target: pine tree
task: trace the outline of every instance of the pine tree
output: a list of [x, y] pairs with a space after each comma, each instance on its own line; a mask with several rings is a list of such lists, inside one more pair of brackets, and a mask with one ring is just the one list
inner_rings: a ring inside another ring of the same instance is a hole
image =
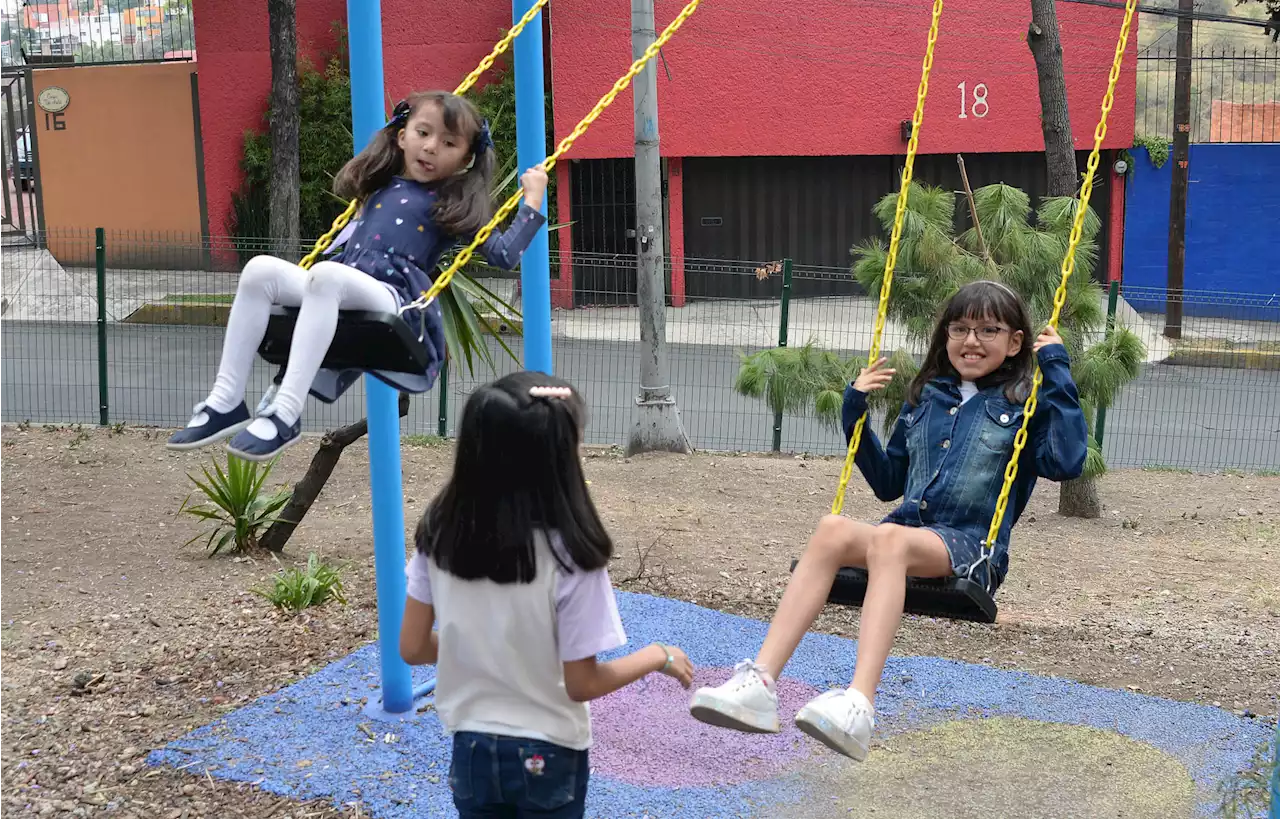
[[[953, 192], [912, 182], [910, 187], [888, 316], [904, 330], [909, 349], [894, 350], [890, 359], [898, 374], [887, 389], [871, 394], [870, 407], [884, 413], [884, 433], [893, 428], [909, 382], [919, 369], [912, 352], [923, 353], [941, 305], [964, 284], [981, 278], [1001, 281], [1019, 293], [1027, 303], [1036, 329], [1045, 325], [1050, 314], [1078, 201], [1069, 197], [1046, 198], [1034, 212], [1026, 193], [1004, 184], [991, 185], [973, 191], [978, 225], [956, 236]], [[1091, 210], [1087, 215], [1058, 329], [1072, 357], [1072, 371], [1091, 430], [1097, 408], [1111, 406], [1122, 387], [1136, 376], [1147, 352], [1140, 338], [1120, 325], [1107, 335], [1102, 292], [1090, 276], [1097, 259], [1098, 218]], [[734, 386], [739, 393], [764, 400], [773, 412], [810, 414], [838, 431], [843, 389], [866, 362], [860, 358], [846, 360], [811, 343], [804, 346], [764, 350], [744, 358]], [[876, 238], [853, 247], [853, 276], [868, 293], [879, 293], [888, 245]], [[897, 193], [882, 197], [874, 211], [888, 234], [893, 224]], [[1092, 438], [1084, 474], [1091, 478], [1105, 471], [1105, 461]]]

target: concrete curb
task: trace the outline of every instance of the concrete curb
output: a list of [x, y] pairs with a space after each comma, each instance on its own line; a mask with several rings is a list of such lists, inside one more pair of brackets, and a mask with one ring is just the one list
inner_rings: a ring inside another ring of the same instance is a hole
[[129, 313], [121, 322], [125, 323], [164, 325], [225, 326], [231, 305], [223, 303], [180, 302], [182, 303], [146, 303]]
[[1224, 350], [1191, 347], [1189, 348], [1173, 349], [1163, 363], [1170, 365], [1273, 371], [1280, 371], [1280, 351], [1249, 349]]
[[[212, 326], [225, 327], [231, 308], [230, 304], [219, 302], [192, 302], [170, 303], [160, 302], [143, 304], [123, 319], [124, 323], [159, 325]], [[522, 319], [511, 320], [491, 314], [478, 313], [476, 317], [498, 334], [509, 335], [522, 333]]]

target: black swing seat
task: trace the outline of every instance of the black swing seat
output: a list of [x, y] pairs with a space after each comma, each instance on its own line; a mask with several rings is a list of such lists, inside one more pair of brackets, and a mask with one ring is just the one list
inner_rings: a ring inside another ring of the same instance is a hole
[[[428, 366], [429, 354], [415, 331], [397, 314], [362, 311], [340, 311], [337, 329], [321, 367], [328, 370], [388, 371], [392, 373], [421, 374]], [[282, 366], [287, 364], [291, 342], [298, 315], [298, 308], [275, 305], [272, 309], [267, 330], [258, 351], [267, 362]]]
[[[904, 610], [913, 614], [994, 624], [997, 614], [997, 605], [992, 597], [979, 582], [966, 578], [922, 578], [908, 577]], [[837, 575], [828, 598], [829, 603], [861, 607], [867, 588], [868, 575], [864, 569], [847, 567], [841, 569]], [[790, 567], [793, 573], [798, 561], [793, 560]]]
[[[360, 311], [340, 311], [335, 336], [309, 391], [312, 396], [325, 403], [333, 404], [363, 373], [368, 373], [401, 392], [419, 394], [426, 392], [435, 384], [435, 373], [427, 374], [429, 354], [417, 335], [403, 319], [396, 314]], [[258, 351], [264, 360], [280, 367], [272, 382], [278, 386], [283, 378], [299, 309], [275, 305], [272, 309], [266, 333]]]

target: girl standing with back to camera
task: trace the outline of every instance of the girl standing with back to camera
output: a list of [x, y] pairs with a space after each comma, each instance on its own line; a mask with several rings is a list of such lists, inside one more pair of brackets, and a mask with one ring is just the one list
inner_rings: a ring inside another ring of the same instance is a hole
[[[1007, 572], [1009, 538], [1039, 476], [1060, 482], [1080, 477], [1086, 456], [1088, 432], [1062, 339], [1048, 326], [1033, 343], [1027, 309], [1019, 296], [999, 282], [979, 281], [964, 285], [941, 309], [922, 368], [912, 383], [886, 448], [867, 426], [855, 461], [878, 499], [904, 501], [876, 526], [831, 514], [823, 519], [794, 571], [757, 658], [740, 662], [727, 683], [697, 690], [691, 702], [691, 715], [706, 723], [751, 732], [779, 732], [775, 680], [824, 605], [838, 570], [845, 566], [864, 567], [868, 573], [852, 685], [825, 693], [804, 706], [795, 717], [798, 727], [836, 751], [859, 761], [866, 758], [874, 725], [874, 698], [902, 616], [907, 576], [931, 578], [972, 575], [980, 583], [990, 578], [993, 593]], [[1006, 513], [990, 558], [983, 561], [983, 547], [1022, 417], [1037, 359], [1044, 378]], [[867, 405], [868, 393], [886, 387], [894, 374], [882, 358], [868, 366], [845, 391], [842, 420], [847, 442]]]
[[[339, 309], [394, 313], [430, 288], [441, 255], [458, 242], [474, 235], [492, 216], [491, 184], [495, 160], [488, 126], [471, 102], [450, 92], [418, 92], [396, 105], [392, 117], [360, 154], [348, 162], [335, 179], [335, 193], [343, 199], [359, 199], [360, 211], [338, 253], [308, 269], [272, 256], [255, 256], [243, 269], [229, 316], [219, 370], [210, 394], [196, 406], [189, 424], [170, 438], [166, 447], [175, 450], [195, 449], [230, 436], [229, 452], [247, 460], [267, 460], [299, 440], [304, 402], [336, 331]], [[255, 419], [245, 403], [245, 390], [257, 349], [265, 335], [272, 305], [299, 307], [287, 368], [273, 402]], [[546, 220], [539, 210], [548, 181], [546, 173], [535, 166], [521, 177], [525, 198], [507, 232], [494, 232], [479, 250], [489, 263], [508, 270], [516, 268], [525, 249]], [[404, 312], [409, 326], [425, 325], [430, 374], [444, 361], [445, 345], [440, 307], [433, 303], [420, 315], [417, 308]]]
[[607, 568], [614, 547], [595, 509], [583, 475], [579, 451], [587, 410], [579, 394], [566, 381], [536, 372], [517, 372], [477, 389], [468, 399], [460, 422], [453, 474], [417, 525], [416, 552], [407, 566], [408, 593], [401, 635], [401, 654], [408, 664], [437, 664], [436, 711], [454, 741], [449, 781], [460, 817], [538, 817], [564, 819], [584, 816], [592, 738], [588, 703], [656, 671], [675, 678], [687, 689], [694, 670], [683, 650], [657, 643], [605, 663], [595, 656], [626, 644]]

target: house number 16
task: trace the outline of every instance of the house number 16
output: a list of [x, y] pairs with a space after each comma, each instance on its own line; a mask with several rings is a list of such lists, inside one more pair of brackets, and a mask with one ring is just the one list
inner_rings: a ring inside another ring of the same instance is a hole
[[[966, 93], [966, 83], [962, 82], [957, 86], [961, 92], [961, 106], [958, 118], [967, 118], [970, 112], [975, 118], [984, 118], [989, 112], [989, 105], [987, 99], [987, 86], [983, 83], [979, 83], [973, 87], [973, 100], [970, 106]], [[966, 106], [970, 109], [966, 113]]]

